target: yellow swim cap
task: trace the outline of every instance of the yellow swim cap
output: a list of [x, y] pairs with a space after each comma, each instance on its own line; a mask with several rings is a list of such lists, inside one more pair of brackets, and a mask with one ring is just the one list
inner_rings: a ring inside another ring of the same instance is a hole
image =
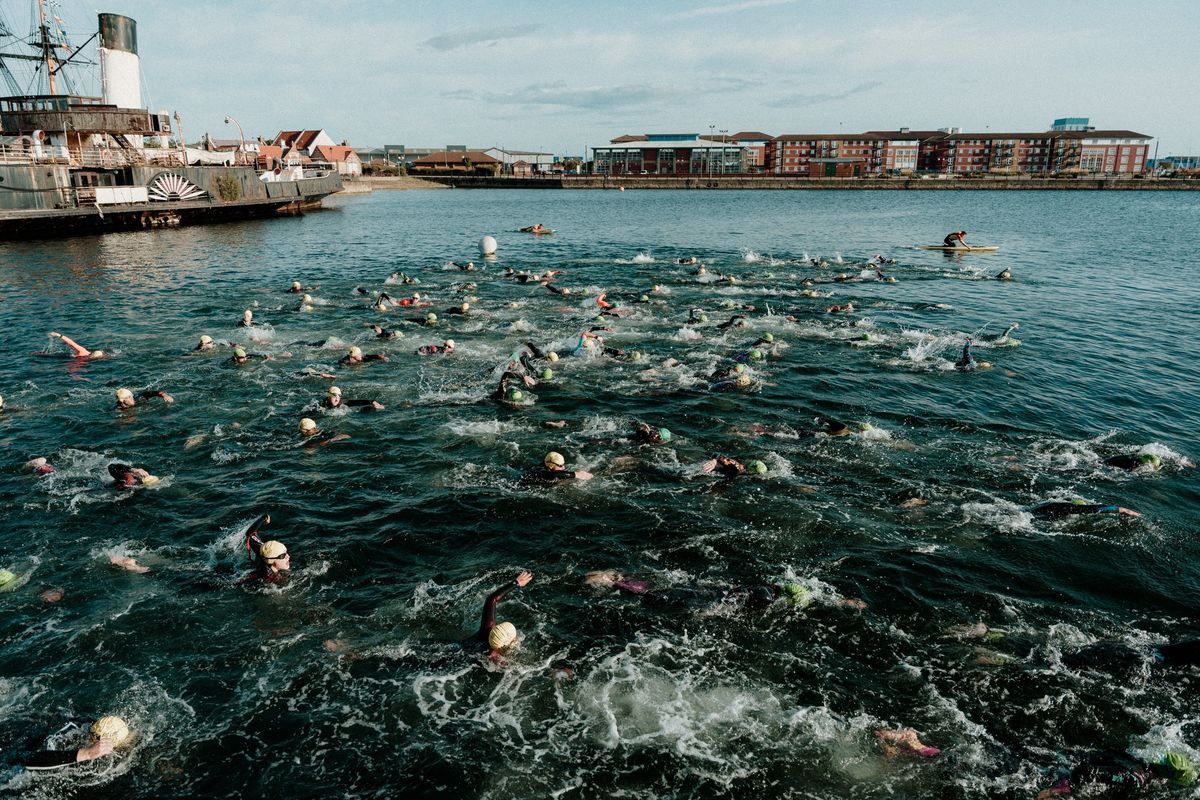
[[126, 388], [119, 388], [115, 393], [116, 398], [120, 401], [125, 402], [123, 401], [133, 400], [134, 397], [132, 391]]
[[311, 432], [317, 430], [317, 425], [315, 421], [310, 418], [303, 418], [299, 424], [299, 429], [303, 432]]
[[302, 302], [307, 303], [312, 303], [312, 296], [306, 293], [302, 297]]
[[489, 647], [494, 650], [503, 650], [509, 647], [517, 641], [517, 631], [514, 625], [510, 622], [506, 621], [498, 624], [493, 627], [489, 633], [488, 640]]
[[349, 350], [349, 356], [352, 358], [358, 358], [360, 359], [364, 356], [360, 348], [356, 346], [352, 346]]
[[110, 741], [116, 747], [121, 745], [129, 739], [131, 733], [125, 721], [120, 716], [103, 716], [91, 726], [91, 734], [97, 739]]
[[565, 459], [563, 455], [555, 451], [550, 451], [544, 458], [544, 465], [548, 467], [558, 466], [560, 467], [565, 466]]
[[287, 548], [280, 542], [275, 540], [271, 540], [264, 543], [260, 549], [260, 554], [262, 558], [270, 560], [277, 559], [287, 554]]
[[550, 362], [557, 362], [559, 359], [558, 353], [551, 351], [546, 354], [547, 358]]
[[332, 396], [339, 396], [343, 393], [340, 388], [336, 386], [331, 386], [328, 390], [328, 394]]
[[464, 302], [461, 307], [461, 311], [465, 312], [469, 311], [470, 305], [468, 302]]
[[201, 344], [209, 344], [213, 342], [212, 336], [207, 335], [201, 335], [199, 340]]

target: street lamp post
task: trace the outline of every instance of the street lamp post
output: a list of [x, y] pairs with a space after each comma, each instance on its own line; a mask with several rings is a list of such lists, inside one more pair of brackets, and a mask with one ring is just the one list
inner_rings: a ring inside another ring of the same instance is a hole
[[710, 131], [709, 144], [707, 150], [707, 171], [710, 178], [713, 172], [712, 165], [712, 147], [715, 128], [715, 124], [709, 124]]
[[238, 164], [242, 164], [244, 160], [245, 144], [244, 134], [241, 125], [233, 117], [226, 115], [224, 120], [225, 124], [234, 124], [237, 128], [239, 132], [239, 140], [240, 142]]
[[180, 115], [177, 110], [174, 114], [174, 119], [177, 126], [183, 166], [187, 167], [186, 140], [184, 136], [183, 126]]
[[725, 172], [726, 161], [727, 155], [726, 148], [729, 143], [727, 140], [728, 138], [728, 129], [720, 129], [719, 132], [722, 136], [722, 145], [720, 158], [721, 158], [719, 173], [724, 174]]

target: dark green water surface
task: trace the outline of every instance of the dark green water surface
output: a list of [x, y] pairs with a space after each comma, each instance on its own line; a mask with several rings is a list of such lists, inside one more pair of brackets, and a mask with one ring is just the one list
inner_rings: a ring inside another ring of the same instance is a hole
[[[1032, 797], [1045, 782], [1041, 769], [1099, 748], [1196, 753], [1200, 740], [1196, 672], [1154, 665], [1152, 646], [1198, 636], [1197, 477], [1186, 461], [1200, 456], [1198, 196], [1190, 193], [978, 192], [471, 192], [453, 189], [336, 199], [306, 218], [0, 246], [0, 391], [11, 410], [0, 414], [0, 565], [19, 575], [0, 595], [0, 795], [39, 798], [213, 797], [718, 798]], [[30, 776], [18, 764], [66, 722], [121, 713], [139, 735], [130, 753], [65, 774]], [[718, 599], [668, 604], [583, 587], [583, 574], [603, 567], [718, 598], [731, 585], [800, 582], [815, 602], [751, 612]], [[525, 568], [536, 577], [499, 607], [523, 635], [502, 666], [457, 645], [475, 630], [484, 596]], [[293, 556], [293, 579], [281, 589], [236, 584], [248, 569], [240, 534], [266, 512]], [[509, 353], [525, 339], [565, 355], [524, 407], [487, 401]], [[746, 393], [710, 393], [707, 376], [768, 331], [778, 344]], [[567, 353], [594, 315], [600, 290], [635, 313], [610, 321], [609, 346], [643, 352], [642, 361]], [[433, 331], [405, 321], [416, 311], [375, 312], [353, 289], [426, 294], [443, 321]], [[910, 725], [944, 754], [929, 762], [882, 758], [872, 732]], [[1145, 514], [1044, 521], [1027, 513], [1036, 502], [1075, 499], [1128, 506]], [[553, 448], [595, 480], [542, 489], [518, 481]], [[379, 399], [381, 413], [322, 412], [316, 405], [331, 381], [298, 375], [307, 367], [334, 371], [345, 396]], [[1001, 251], [955, 257], [910, 249], [959, 227]], [[769, 472], [718, 486], [699, 466], [714, 454], [764, 461]], [[128, 493], [109, 489], [107, 466], [117, 460], [148, 468], [162, 483]], [[320, 449], [301, 448], [296, 426], [303, 416], [352, 437]], [[1129, 474], [1097, 465], [1104, 456], [1133, 452], [1159, 455], [1160, 471]], [[229, 351], [190, 353], [201, 333], [273, 358], [236, 368]], [[558, 271], [569, 298], [503, 277], [503, 268]], [[114, 411], [117, 387], [170, 391], [177, 402]], [[45, 334], [54, 329], [113, 357], [79, 364]], [[627, 438], [634, 419], [672, 430], [670, 444], [644, 447]], [[847, 437], [805, 436], [821, 413], [867, 429]], [[354, 343], [391, 361], [347, 370], [335, 363]], [[894, 284], [878, 282], [864, 262], [877, 252], [896, 258]], [[967, 335], [991, 370], [952, 369]], [[747, 329], [719, 330], [729, 303], [753, 305]], [[319, 285], [310, 311], [284, 291], [293, 279]], [[414, 348], [451, 337], [459, 346], [451, 357], [418, 357]], [[482, 262], [475, 245], [485, 233], [500, 240], [499, 259]], [[1130, 656], [1091, 662], [1074, 656], [1099, 644]], [[406, 336], [380, 343], [364, 325], [378, 321]], [[513, 231], [539, 220], [559, 233], [540, 239]], [[58, 471], [37, 477], [22, 465], [44, 455]], [[694, 254], [708, 266], [703, 280], [675, 260]], [[384, 285], [395, 270], [421, 278], [419, 287]], [[137, 575], [110, 564], [131, 555], [151, 570]], [[467, 297], [474, 313], [464, 320], [443, 313]], [[1014, 321], [1016, 348], [992, 343]], [[689, 308], [705, 308], [710, 322], [687, 326]], [[234, 327], [247, 307], [264, 327]], [[468, 275], [446, 263], [471, 259], [480, 267]], [[718, 271], [738, 277], [733, 285], [706, 282]], [[855, 314], [824, 313], [851, 300]]]

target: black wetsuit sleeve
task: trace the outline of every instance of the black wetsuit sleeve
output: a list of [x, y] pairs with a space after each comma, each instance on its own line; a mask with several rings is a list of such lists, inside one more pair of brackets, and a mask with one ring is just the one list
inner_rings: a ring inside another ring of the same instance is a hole
[[498, 602], [512, 590], [518, 586], [515, 581], [499, 588], [490, 595], [485, 602], [482, 613], [480, 629], [476, 636], [485, 641], [490, 631], [495, 625], [495, 612]]
[[137, 395], [138, 399], [149, 399], [157, 397], [163, 397], [165, 394], [165, 392], [159, 391], [151, 391], [150, 390], [141, 392]]
[[364, 362], [371, 361], [381, 361], [386, 359], [386, 356], [379, 354], [367, 354], [369, 355], [364, 355], [363, 360]]
[[1034, 515], [1045, 517], [1059, 518], [1074, 515], [1103, 513], [1117, 508], [1113, 506], [1104, 506], [1096, 504], [1078, 504], [1062, 502], [1052, 502], [1039, 505], [1031, 510]]
[[534, 358], [543, 359], [546, 357], [544, 352], [531, 342], [526, 342], [525, 345], [530, 351]]
[[259, 535], [260, 530], [267, 522], [269, 515], [262, 515], [250, 525], [246, 532], [245, 537], [246, 545], [249, 552], [256, 557], [259, 555], [259, 551], [263, 543]]
[[47, 769], [77, 763], [77, 750], [64, 750], [56, 751], [46, 750], [35, 753], [25, 762], [25, 766], [37, 769]]
[[374, 401], [370, 400], [359, 399], [355, 400], [343, 400], [341, 404], [351, 407], [356, 407], [371, 406]]
[[524, 482], [539, 483], [550, 483], [565, 480], [574, 480], [577, 474], [573, 471], [561, 470], [554, 470], [544, 467], [539, 467], [531, 470], [526, 473], [523, 478]]

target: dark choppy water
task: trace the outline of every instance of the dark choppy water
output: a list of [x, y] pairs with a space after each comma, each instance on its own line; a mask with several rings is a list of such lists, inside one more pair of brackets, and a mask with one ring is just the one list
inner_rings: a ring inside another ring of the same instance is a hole
[[[1194, 242], [1200, 197], [1181, 193], [436, 192], [377, 193], [304, 218], [47, 243], [0, 244], [0, 392], [17, 411], [0, 415], [1, 562], [22, 577], [0, 600], [0, 792], [30, 797], [438, 796], [489, 797], [1029, 797], [1043, 782], [1039, 769], [1100, 746], [1145, 751], [1200, 748], [1195, 673], [1152, 666], [1148, 655], [1117, 664], [1079, 665], [1070, 655], [1095, 642], [1124, 642], [1135, 650], [1197, 634], [1197, 481], [1182, 459], [1197, 456], [1200, 274]], [[610, 345], [644, 351], [644, 362], [566, 357], [530, 407], [504, 408], [485, 400], [495, 368], [522, 339], [560, 348], [586, 324], [598, 289], [630, 301], [657, 282], [665, 290], [614, 327]], [[141, 736], [131, 758], [66, 776], [32, 779], [13, 765], [68, 720], [112, 712], [127, 716]], [[582, 588], [584, 571], [615, 567], [660, 585], [711, 588], [790, 580], [806, 584], [817, 602], [748, 613], [709, 602], [670, 606]], [[356, 284], [377, 290], [396, 269], [418, 276], [439, 313], [458, 299], [449, 284], [473, 279], [476, 314], [430, 333], [353, 297]], [[474, 630], [483, 596], [524, 567], [537, 577], [500, 606], [525, 639], [503, 670], [453, 645]], [[234, 586], [246, 567], [239, 535], [264, 511], [294, 555], [295, 578], [282, 592]], [[329, 382], [295, 376], [305, 366], [329, 367], [354, 342], [392, 359], [338, 375], [346, 395], [379, 398], [381, 414], [323, 415], [314, 407]], [[778, 356], [754, 367], [754, 392], [711, 395], [703, 378], [761, 333], [774, 333]], [[589, 484], [530, 490], [516, 480], [551, 447], [597, 475]], [[1024, 508], [1045, 499], [1077, 499], [1132, 506], [1146, 517], [1035, 521]], [[922, 763], [881, 758], [872, 731], [912, 725], [945, 755]], [[1003, 250], [959, 259], [904, 248], [957, 226]], [[896, 282], [819, 283], [820, 298], [802, 297], [802, 277], [856, 276], [875, 252], [897, 257]], [[698, 466], [714, 453], [764, 461], [770, 473], [717, 488]], [[53, 328], [116, 357], [80, 366], [64, 358], [31, 358]], [[189, 351], [201, 332], [277, 357], [242, 368]], [[564, 270], [560, 282], [584, 293], [567, 299], [502, 278], [503, 266]], [[163, 483], [128, 494], [106, 488], [106, 465], [118, 459], [149, 467]], [[122, 415], [111, 410], [115, 387], [167, 389], [178, 401]], [[1137, 476], [1096, 467], [1099, 457], [1137, 450], [1161, 456], [1161, 472]], [[298, 448], [295, 428], [303, 415], [353, 437], [313, 452]], [[468, 276], [443, 265], [472, 258], [483, 233], [500, 238], [501, 259]], [[702, 285], [674, 260], [688, 254], [741, 279], [735, 286]], [[803, 437], [818, 413], [874, 428], [847, 438]], [[672, 429], [670, 446], [640, 447], [622, 438], [635, 418]], [[724, 300], [755, 305], [749, 330], [716, 331]], [[967, 334], [994, 369], [963, 374], [950, 368]], [[282, 291], [293, 278], [322, 285], [311, 313]], [[460, 348], [450, 359], [418, 358], [412, 349], [451, 335]], [[377, 345], [363, 324], [388, 319], [407, 338]], [[109, 565], [111, 555], [132, 555], [151, 569], [140, 576]], [[233, 325], [248, 306], [269, 326], [248, 335]], [[552, 239], [509, 232], [536, 220], [560, 230]], [[47, 455], [59, 471], [35, 478], [21, 464]], [[1020, 347], [987, 347], [1013, 321]], [[830, 317], [823, 308], [849, 299], [861, 313]], [[981, 621], [993, 631], [985, 640], [953, 632]], [[685, 327], [690, 307], [707, 308], [709, 324]], [[573, 681], [547, 677], [560, 664], [574, 668]], [[1011, 285], [987, 279], [1006, 266], [1016, 275]], [[806, 254], [833, 262], [825, 270], [799, 263]], [[66, 591], [57, 604], [38, 599], [51, 586]], [[840, 606], [838, 598], [863, 598], [865, 612]]]

